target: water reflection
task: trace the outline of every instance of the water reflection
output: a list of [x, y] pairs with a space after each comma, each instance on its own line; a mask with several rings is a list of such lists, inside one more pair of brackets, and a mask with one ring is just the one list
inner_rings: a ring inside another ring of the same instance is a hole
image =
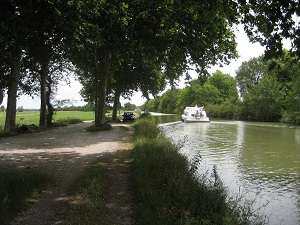
[[154, 119], [155, 119], [156, 123], [159, 124], [172, 123], [170, 122], [180, 121], [180, 115], [174, 114], [160, 114], [156, 113], [158, 114], [152, 114]]
[[252, 123], [236, 121], [212, 121], [211, 123], [205, 124], [201, 123], [195, 124], [189, 124], [181, 123], [163, 127], [167, 135], [175, 141], [182, 140], [183, 135], [186, 137], [183, 145], [182, 152], [192, 158], [196, 155], [202, 155], [203, 162], [200, 168], [200, 172], [210, 170], [214, 164], [216, 165], [225, 185], [229, 188], [231, 194], [236, 193], [246, 193], [249, 198], [258, 198], [253, 207], [258, 208], [265, 206], [260, 211], [264, 213], [268, 219], [270, 225], [277, 225], [281, 224], [290, 225], [300, 224], [300, 201], [299, 197], [300, 187], [300, 128], [286, 126], [279, 123]]

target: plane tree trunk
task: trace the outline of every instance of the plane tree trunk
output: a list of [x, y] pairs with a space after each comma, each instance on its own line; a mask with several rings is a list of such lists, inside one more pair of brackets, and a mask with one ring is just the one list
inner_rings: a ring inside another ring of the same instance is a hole
[[112, 116], [112, 120], [116, 120], [118, 119], [117, 116], [118, 109], [120, 105], [120, 99], [121, 91], [117, 90], [116, 90], [114, 98], [113, 111]]
[[3, 90], [0, 89], [0, 104], [1, 106], [4, 96]]
[[11, 58], [11, 75], [8, 90], [7, 102], [6, 117], [4, 131], [4, 133], [8, 134], [14, 131], [16, 127], [16, 116], [17, 96], [18, 85], [20, 74], [20, 68], [21, 52], [21, 48], [18, 48], [18, 49], [15, 53]]
[[46, 124], [49, 128], [52, 124], [53, 117], [54, 111], [54, 109], [52, 105], [50, 99], [51, 101], [51, 95], [52, 91], [51, 87], [52, 81], [50, 77], [48, 75], [48, 81], [46, 82], [47, 86], [46, 97], [46, 102], [48, 110], [48, 112], [46, 116]]
[[106, 122], [105, 114], [106, 108], [106, 95], [108, 79], [110, 74], [110, 70], [111, 56], [109, 50], [104, 50], [103, 53], [100, 67], [101, 76], [98, 72], [96, 78], [96, 90], [95, 107], [96, 105], [95, 114], [95, 125], [97, 126], [101, 126], [105, 124]]
[[40, 77], [40, 87], [41, 85], [40, 96], [41, 101], [40, 110], [40, 115], [39, 126], [45, 127], [46, 125], [47, 104], [46, 85], [48, 73], [48, 64], [44, 62], [41, 66]]

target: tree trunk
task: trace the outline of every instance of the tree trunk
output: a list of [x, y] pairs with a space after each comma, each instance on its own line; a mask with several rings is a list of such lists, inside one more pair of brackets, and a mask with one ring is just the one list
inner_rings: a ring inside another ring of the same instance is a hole
[[116, 90], [114, 98], [114, 103], [113, 107], [112, 120], [116, 120], [118, 119], [117, 116], [118, 109], [120, 105], [120, 99], [121, 91], [117, 90]]
[[52, 122], [54, 110], [52, 105], [50, 101], [50, 99], [52, 91], [51, 87], [52, 81], [50, 77], [48, 76], [47, 88], [46, 97], [48, 112], [46, 118], [46, 124], [49, 128], [52, 124]]
[[11, 64], [11, 77], [8, 89], [7, 105], [6, 116], [4, 131], [4, 133], [8, 134], [15, 130], [16, 124], [16, 115], [17, 95], [18, 85], [20, 73], [20, 68], [21, 52], [21, 48], [17, 50], [15, 55], [13, 57], [12, 55]]
[[41, 88], [40, 93], [41, 102], [40, 109], [40, 115], [39, 126], [45, 127], [46, 125], [46, 118], [47, 110], [46, 106], [47, 98], [46, 89], [46, 85], [48, 73], [48, 64], [44, 62], [43, 62], [41, 66], [40, 75], [40, 84]]
[[4, 97], [3, 90], [0, 89], [0, 105], [1, 105]]
[[95, 119], [95, 125], [97, 126], [101, 126], [105, 124], [106, 120], [105, 120], [106, 100], [106, 93], [108, 80], [110, 72], [111, 55], [109, 51], [104, 51], [102, 57], [101, 66], [100, 64], [101, 70], [101, 75], [98, 75], [97, 78], [96, 83], [97, 81], [96, 88], [96, 100]]

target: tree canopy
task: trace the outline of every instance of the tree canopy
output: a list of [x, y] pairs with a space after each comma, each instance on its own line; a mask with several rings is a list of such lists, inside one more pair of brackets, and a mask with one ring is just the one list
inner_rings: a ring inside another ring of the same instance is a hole
[[[45, 90], [52, 90], [50, 83], [45, 77], [51, 78], [49, 68], [53, 62], [71, 61], [84, 78], [86, 86], [92, 91], [95, 104], [95, 119], [96, 125], [100, 126], [105, 123], [105, 111], [107, 95], [111, 93], [119, 93], [120, 87], [127, 86], [120, 91], [130, 93], [134, 90], [141, 90], [146, 97], [149, 92], [158, 94], [168, 82], [173, 86], [182, 74], [187, 73], [193, 65], [200, 76], [207, 78], [207, 68], [211, 65], [226, 63], [237, 56], [235, 38], [233, 27], [240, 22], [244, 24], [246, 32], [252, 41], [258, 41], [267, 48], [267, 57], [278, 56], [274, 53], [282, 53], [282, 40], [290, 37], [292, 50], [299, 55], [300, 51], [299, 36], [299, 23], [296, 17], [300, 14], [297, 0], [255, 1], [240, 0], [236, 1], [207, 0], [199, 1], [192, 0], [180, 1], [128, 0], [122, 1], [94, 0], [90, 1], [74, 0], [63, 1], [57, 0], [40, 0], [34, 1], [2, 0], [0, 4], [0, 55], [0, 86], [8, 91], [7, 115], [5, 128], [8, 132], [15, 127], [16, 99], [18, 92], [22, 87], [26, 87], [25, 91], [30, 94], [34, 91], [40, 90], [41, 104], [41, 110], [45, 108], [45, 96], [49, 96]], [[32, 76], [37, 71], [37, 76]]]
[[254, 1], [238, 0], [242, 16], [241, 23], [244, 24], [245, 30], [252, 42], [258, 42], [266, 47], [266, 58], [272, 58], [281, 55], [283, 51], [283, 40], [286, 39], [290, 40], [291, 44], [291, 49], [296, 55], [300, 56], [300, 26], [299, 19], [300, 13], [298, 0], [258, 0]]

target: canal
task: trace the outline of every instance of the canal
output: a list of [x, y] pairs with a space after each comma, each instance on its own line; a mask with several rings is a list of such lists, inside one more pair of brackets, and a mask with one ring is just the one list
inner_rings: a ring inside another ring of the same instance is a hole
[[210, 172], [215, 165], [218, 173], [229, 193], [229, 197], [240, 198], [243, 203], [250, 205], [255, 212], [260, 214], [266, 220], [266, 224], [273, 225], [300, 225], [300, 128], [279, 123], [267, 123], [213, 120], [209, 123], [187, 123], [175, 122], [181, 119], [177, 116], [173, 115], [156, 117], [166, 135], [174, 141], [182, 146], [181, 151], [185, 155], [190, 159], [201, 156], [202, 160], [199, 167], [199, 174]]

